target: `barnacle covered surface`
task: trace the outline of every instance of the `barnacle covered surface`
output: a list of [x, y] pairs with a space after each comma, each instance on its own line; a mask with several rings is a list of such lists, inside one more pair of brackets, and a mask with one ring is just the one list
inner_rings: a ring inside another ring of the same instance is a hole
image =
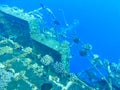
[[[6, 90], [4, 89], [11, 90], [23, 90], [23, 88], [26, 90], [51, 90], [49, 89], [55, 90], [59, 89], [64, 88], [69, 80], [69, 79], [63, 80], [59, 78], [63, 77], [61, 78], [68, 78], [69, 74], [69, 65], [70, 49], [69, 45], [66, 41], [60, 42], [55, 39], [57, 38], [52, 37], [51, 33], [48, 31], [45, 33], [40, 33], [39, 24], [43, 22], [41, 18], [37, 18], [32, 15], [27, 14], [29, 13], [24, 13], [24, 11], [15, 7], [9, 7], [5, 5], [1, 6], [0, 7], [0, 57], [0, 72], [1, 70], [0, 79], [0, 90]], [[64, 75], [59, 75], [57, 71], [57, 68], [53, 67], [56, 62], [63, 63], [64, 63], [62, 68], [64, 70], [62, 74]], [[61, 83], [62, 87], [56, 84], [55, 83], [58, 78], [60, 81], [57, 81], [57, 83]], [[52, 77], [52, 82], [50, 77]], [[48, 88], [45, 87], [47, 86]]]

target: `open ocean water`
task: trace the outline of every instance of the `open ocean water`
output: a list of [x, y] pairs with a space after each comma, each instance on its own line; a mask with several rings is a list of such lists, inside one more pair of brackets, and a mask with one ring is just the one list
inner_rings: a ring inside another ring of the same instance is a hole
[[[91, 59], [92, 55], [98, 55], [100, 59], [104, 62], [105, 58], [106, 59], [111, 63], [115, 62], [116, 63], [120, 62], [120, 1], [118, 0], [0, 0], [0, 4], [4, 4], [12, 7], [14, 6], [24, 9], [25, 12], [28, 12], [36, 9], [41, 7], [43, 5], [51, 9], [58, 21], [57, 24], [61, 24], [56, 28], [58, 28], [58, 32], [59, 31], [63, 30], [60, 28], [64, 28], [68, 27], [69, 29], [65, 32], [67, 36], [67, 40], [69, 41], [72, 46], [71, 47], [71, 53], [72, 57], [70, 60], [70, 72], [74, 73], [78, 73], [83, 71], [91, 67], [91, 63], [90, 63], [89, 59]], [[82, 55], [81, 56], [80, 50], [81, 52], [81, 47], [83, 43], [88, 43], [92, 47], [92, 51], [91, 49], [87, 58]], [[52, 19], [47, 19], [48, 23]], [[46, 25], [50, 26], [50, 24], [49, 23]], [[74, 41], [77, 40], [78, 40], [78, 42]], [[47, 16], [46, 12], [45, 15]], [[75, 38], [75, 39], [72, 38], [76, 37]]]

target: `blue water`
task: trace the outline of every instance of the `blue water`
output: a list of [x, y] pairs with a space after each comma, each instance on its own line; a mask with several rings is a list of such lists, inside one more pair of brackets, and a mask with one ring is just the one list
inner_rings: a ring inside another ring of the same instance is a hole
[[[10, 6], [16, 6], [20, 8], [24, 8], [26, 12], [27, 11], [30, 11], [36, 9], [40, 7], [40, 3], [42, 3], [46, 6], [50, 8], [54, 13], [57, 18], [63, 26], [65, 25], [61, 12], [59, 12], [59, 8], [63, 10], [68, 24], [72, 24], [74, 19], [80, 20], [79, 21], [79, 25], [78, 25], [74, 28], [71, 30], [77, 32], [77, 37], [78, 35], [80, 39], [86, 43], [90, 43], [93, 47], [93, 48], [92, 52], [100, 55], [101, 59], [107, 58], [108, 60], [112, 62], [116, 62], [119, 60], [120, 56], [120, 1], [118, 0], [58, 0], [34, 0], [1, 0], [0, 3], [4, 4], [8, 4]], [[76, 45], [72, 47], [72, 52], [70, 52], [74, 55], [72, 59], [71, 60], [71, 72], [78, 72], [89, 67], [89, 62], [84, 58], [79, 55], [79, 51], [78, 49], [79, 45]]]

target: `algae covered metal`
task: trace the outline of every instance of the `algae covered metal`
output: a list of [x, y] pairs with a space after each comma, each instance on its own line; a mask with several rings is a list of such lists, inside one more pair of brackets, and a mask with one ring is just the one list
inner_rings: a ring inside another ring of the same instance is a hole
[[[39, 18], [34, 15], [27, 13], [26, 14], [23, 10], [16, 7], [10, 7], [6, 5], [1, 5], [0, 8], [0, 73], [0, 90], [24, 90], [22, 89], [29, 90], [73, 90], [72, 88], [74, 88], [74, 90], [86, 89], [90, 90], [94, 89], [90, 87], [82, 81], [77, 78], [74, 74], [69, 73], [69, 60], [71, 55], [70, 54], [70, 46], [68, 41], [64, 41], [64, 39], [61, 43], [60, 41], [56, 39], [55, 34], [57, 33], [53, 33], [55, 30], [55, 28], [50, 28], [46, 30], [45, 28], [39, 28], [39, 24], [40, 25], [44, 22], [41, 15], [39, 15]], [[44, 30], [46, 32], [40, 32]]]

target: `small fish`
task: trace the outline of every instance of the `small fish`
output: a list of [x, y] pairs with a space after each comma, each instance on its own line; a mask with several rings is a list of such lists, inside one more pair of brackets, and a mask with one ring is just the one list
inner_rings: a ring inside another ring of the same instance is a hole
[[56, 25], [60, 25], [59, 21], [58, 20], [54, 20], [54, 24]]
[[45, 8], [45, 7], [41, 2], [40, 5], [44, 10]]
[[79, 44], [80, 40], [78, 37], [74, 36], [73, 38], [73, 42], [77, 44]]

